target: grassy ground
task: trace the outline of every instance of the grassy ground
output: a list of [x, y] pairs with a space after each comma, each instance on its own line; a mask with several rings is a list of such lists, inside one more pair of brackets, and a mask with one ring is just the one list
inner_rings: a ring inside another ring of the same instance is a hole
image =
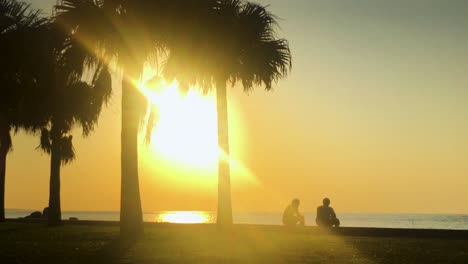
[[368, 237], [336, 236], [320, 232], [300, 232], [274, 228], [245, 227], [237, 226], [231, 231], [220, 231], [213, 225], [195, 226], [155, 225], [146, 228], [144, 238], [132, 245], [125, 245], [118, 240], [118, 227], [109, 225], [98, 226], [82, 225], [68, 225], [56, 228], [48, 228], [41, 224], [0, 223], [0, 263], [84, 263], [88, 264], [99, 263], [259, 263], [468, 263], [468, 240], [447, 239]]

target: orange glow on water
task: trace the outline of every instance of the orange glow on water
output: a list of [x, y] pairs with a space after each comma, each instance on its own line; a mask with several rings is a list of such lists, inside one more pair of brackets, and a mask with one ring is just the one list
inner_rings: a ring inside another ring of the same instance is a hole
[[195, 224], [208, 223], [212, 222], [212, 217], [211, 213], [207, 212], [199, 211], [167, 211], [159, 214], [157, 218], [156, 222], [165, 223], [170, 223], [191, 224]]

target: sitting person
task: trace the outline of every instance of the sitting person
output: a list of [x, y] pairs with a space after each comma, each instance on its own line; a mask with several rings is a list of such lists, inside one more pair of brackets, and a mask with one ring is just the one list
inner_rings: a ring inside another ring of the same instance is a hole
[[283, 214], [283, 224], [286, 226], [295, 226], [299, 225], [304, 226], [305, 222], [304, 220], [304, 216], [301, 215], [298, 210], [300, 202], [299, 199], [294, 199], [290, 205], [286, 208]]
[[330, 199], [326, 198], [324, 199], [323, 200], [323, 205], [318, 207], [317, 209], [316, 224], [321, 227], [331, 227], [336, 226], [334, 227], [339, 227], [340, 223], [339, 219], [337, 218], [333, 208], [329, 206], [330, 204]]

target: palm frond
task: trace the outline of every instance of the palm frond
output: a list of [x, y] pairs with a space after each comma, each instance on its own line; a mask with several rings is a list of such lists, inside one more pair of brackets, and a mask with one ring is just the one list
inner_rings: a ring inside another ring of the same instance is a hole
[[280, 79], [285, 77], [292, 66], [291, 57], [288, 42], [282, 38], [278, 40], [272, 40], [258, 43], [253, 49], [249, 50], [241, 56], [242, 62], [242, 67], [239, 67], [238, 75], [236, 78], [242, 80], [244, 89], [247, 90], [251, 89], [253, 85], [264, 85], [267, 90], [272, 89], [272, 83]]
[[111, 96], [112, 92], [112, 78], [107, 66], [104, 64], [100, 64], [97, 68], [94, 75], [92, 83], [93, 88], [95, 93], [93, 95], [94, 98], [97, 98], [97, 101], [100, 102], [107, 103], [109, 100]]
[[33, 127], [38, 129], [42, 124], [38, 125], [35, 118], [37, 112], [31, 110], [31, 103], [40, 99], [37, 95], [36, 79], [33, 72], [37, 70], [42, 61], [44, 55], [38, 42], [46, 37], [44, 33], [49, 24], [49, 20], [40, 16], [40, 11], [31, 9], [29, 4], [23, 2], [12, 0], [0, 0], [0, 58], [2, 58], [0, 64], [0, 91], [2, 95], [0, 98], [0, 114], [5, 120], [7, 128], [8, 127], [16, 132], [21, 128], [29, 129]]
[[4, 34], [8, 32], [23, 28], [34, 28], [39, 26], [44, 23], [48, 19], [40, 17], [40, 10], [35, 10], [31, 9], [29, 4], [15, 0], [0, 0], [0, 34]]
[[259, 37], [264, 40], [271, 40], [274, 36], [274, 28], [278, 25], [276, 21], [276, 16], [275, 16], [267, 10], [267, 7], [258, 4], [247, 2], [242, 7], [239, 13], [239, 25], [243, 31], [245, 31], [243, 35], [246, 35], [252, 37]]
[[152, 105], [150, 108], [149, 113], [146, 124], [145, 139], [145, 143], [147, 144], [151, 143], [151, 139], [153, 130], [155, 127], [158, 121], [159, 116], [158, 114], [158, 110], [156, 106]]
[[164, 65], [164, 75], [189, 84], [200, 83], [207, 87], [211, 86], [214, 80], [224, 79], [234, 86], [237, 82], [241, 82], [245, 90], [249, 90], [254, 86], [264, 86], [268, 90], [272, 89], [272, 84], [280, 79], [285, 77], [292, 67], [292, 58], [288, 41], [276, 38], [275, 29], [277, 25], [277, 18], [269, 12], [266, 6], [237, 0], [217, 0], [211, 11], [210, 15], [197, 19], [205, 30], [192, 34], [188, 34], [169, 43], [170, 53]]
[[62, 165], [65, 165], [72, 162], [75, 158], [75, 151], [72, 142], [73, 137], [74, 136], [70, 135], [69, 136], [65, 136], [60, 138], [59, 144], [60, 154]]
[[44, 128], [41, 130], [40, 137], [40, 143], [38, 147], [35, 149], [40, 149], [46, 153], [49, 154], [51, 153], [51, 149], [52, 145], [50, 136], [50, 132], [48, 129]]
[[7, 126], [2, 128], [0, 132], [0, 150], [5, 151], [6, 149], [6, 152], [12, 151], [12, 140], [10, 132], [10, 128], [11, 127]]

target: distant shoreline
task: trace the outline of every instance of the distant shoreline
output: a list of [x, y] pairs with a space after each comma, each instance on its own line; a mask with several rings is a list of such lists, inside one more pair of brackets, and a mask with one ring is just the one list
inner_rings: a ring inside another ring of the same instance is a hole
[[[338, 216], [340, 218], [342, 227], [384, 228], [403, 229], [432, 229], [455, 230], [468, 230], [468, 215], [430, 214], [385, 214], [339, 213]], [[175, 223], [216, 223], [216, 213], [208, 211], [161, 211], [163, 212], [143, 213], [143, 221], [148, 222], [164, 223], [168, 222]], [[278, 226], [282, 225], [281, 218], [282, 212], [264, 213], [234, 213], [233, 216], [235, 224], [271, 225]], [[79, 220], [100, 221], [119, 221], [121, 213], [108, 211], [106, 212], [62, 211], [62, 219], [67, 220], [75, 217]], [[6, 217], [12, 219], [17, 219], [30, 215], [31, 211], [18, 211], [6, 210]], [[307, 226], [315, 226], [315, 213], [311, 213], [305, 212], [304, 214]]]
[[[463, 213], [447, 212], [449, 213], [439, 212], [434, 213], [426, 212], [368, 212], [362, 211], [354, 212], [340, 211], [340, 214], [353, 215], [439, 215], [462, 216], [468, 216], [468, 212]], [[120, 210], [62, 210], [62, 214], [65, 213], [120, 213]], [[242, 214], [275, 214], [283, 212], [281, 211], [233, 211], [233, 213]], [[158, 211], [144, 211], [143, 214], [152, 214], [164, 212], [181, 211], [187, 211], [214, 212], [216, 211], [204, 210], [162, 210]], [[5, 208], [5, 211], [16, 212], [28, 212], [41, 211], [44, 209], [32, 209], [10, 208]], [[315, 211], [306, 210], [301, 213], [308, 214], [315, 214]]]

